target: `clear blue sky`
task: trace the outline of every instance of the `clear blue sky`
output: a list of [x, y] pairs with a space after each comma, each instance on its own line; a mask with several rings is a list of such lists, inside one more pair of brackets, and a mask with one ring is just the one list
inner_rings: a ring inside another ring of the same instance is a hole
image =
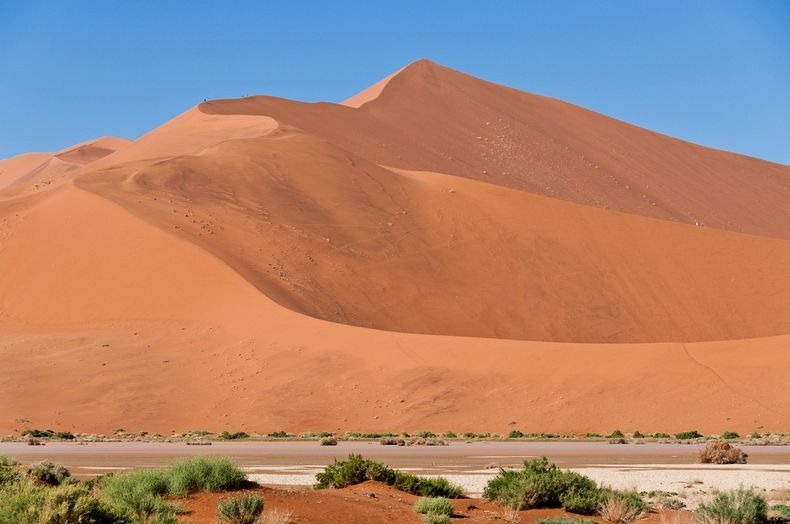
[[285, 2], [281, 1], [70, 1], [0, 0], [0, 158], [32, 150], [56, 150], [103, 134], [135, 138], [206, 98], [267, 94], [309, 101], [340, 101], [417, 58], [425, 57], [470, 74], [525, 90], [560, 98], [632, 123], [698, 143], [790, 164], [790, 1], [518, 1]]

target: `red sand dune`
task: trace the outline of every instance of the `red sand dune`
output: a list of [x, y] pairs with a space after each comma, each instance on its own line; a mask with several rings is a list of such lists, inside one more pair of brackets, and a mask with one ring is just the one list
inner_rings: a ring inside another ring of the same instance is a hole
[[[525, 431], [661, 430], [788, 429], [790, 415], [786, 378], [790, 372], [790, 168], [665, 137], [565, 103], [491, 84], [421, 60], [346, 105], [302, 103], [267, 97], [204, 103], [133, 143], [93, 143], [51, 156], [27, 156], [0, 162], [0, 353], [3, 359], [0, 431], [9, 432], [24, 417], [35, 427], [109, 431], [117, 427], [153, 431], [194, 428], [259, 430], [396, 430], [409, 429], [505, 431], [513, 420]], [[75, 166], [58, 174], [60, 183], [29, 189], [37, 168], [55, 160]]]

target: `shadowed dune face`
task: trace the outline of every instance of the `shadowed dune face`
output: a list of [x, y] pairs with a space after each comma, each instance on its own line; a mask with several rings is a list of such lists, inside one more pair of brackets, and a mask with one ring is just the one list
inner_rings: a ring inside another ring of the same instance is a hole
[[279, 132], [264, 138], [229, 141], [194, 156], [184, 156], [133, 171], [84, 175], [78, 185], [111, 198], [165, 230], [173, 230], [208, 249], [276, 301], [299, 312], [332, 321], [393, 331], [567, 342], [634, 342], [691, 341], [757, 337], [790, 332], [790, 242], [730, 233], [591, 208], [471, 180], [432, 173], [387, 170], [317, 138], [295, 132]]
[[202, 427], [212, 429], [508, 431], [511, 420], [535, 431], [609, 431], [615, 427], [646, 431], [787, 429], [790, 317], [790, 227], [788, 167], [680, 142], [567, 104], [496, 86], [421, 60], [347, 104], [307, 104], [268, 97], [203, 103], [132, 143], [101, 138], [54, 155], [28, 155], [0, 162], [0, 385], [0, 430], [8, 432], [22, 416], [38, 427], [107, 431], [120, 426], [153, 432]]

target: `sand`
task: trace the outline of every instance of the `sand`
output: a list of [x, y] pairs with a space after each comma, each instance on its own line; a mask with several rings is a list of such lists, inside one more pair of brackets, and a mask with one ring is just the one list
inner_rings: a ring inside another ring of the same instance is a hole
[[134, 142], [104, 139], [51, 155], [28, 156], [0, 162], [0, 395], [0, 433], [13, 433], [29, 427], [110, 433], [117, 428], [167, 433], [172, 430], [323, 431], [599, 431], [786, 431], [790, 424], [787, 347], [790, 343], [790, 167], [693, 145], [631, 126], [574, 106], [485, 82], [421, 60], [394, 75], [358, 107], [261, 97], [203, 103]]

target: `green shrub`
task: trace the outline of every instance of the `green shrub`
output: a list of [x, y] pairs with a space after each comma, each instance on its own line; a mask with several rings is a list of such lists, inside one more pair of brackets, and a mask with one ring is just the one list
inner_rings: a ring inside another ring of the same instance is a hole
[[8, 467], [2, 467], [0, 470], [0, 487], [5, 485], [14, 483], [19, 482], [22, 478], [22, 474], [15, 469]]
[[54, 434], [56, 438], [64, 440], [71, 440], [75, 439], [75, 435], [73, 433], [69, 432], [58, 432]]
[[50, 524], [89, 523], [116, 523], [129, 522], [123, 514], [117, 512], [84, 485], [77, 483], [73, 484], [61, 485], [55, 488], [47, 489], [43, 506], [40, 513], [39, 522]]
[[601, 434], [597, 433], [586, 433], [585, 436], [585, 438], [602, 438], [603, 436]]
[[742, 488], [734, 491], [721, 492], [708, 504], [700, 504], [696, 512], [697, 517], [700, 522], [707, 524], [757, 524], [767, 521], [767, 504], [764, 498], [747, 489]]
[[770, 509], [774, 511], [778, 514], [783, 517], [790, 517], [790, 505], [784, 504], [777, 504], [770, 507]]
[[55, 432], [51, 430], [27, 429], [20, 434], [23, 436], [28, 436], [36, 438], [52, 438], [55, 436]]
[[426, 514], [431, 513], [451, 516], [454, 510], [453, 506], [449, 500], [443, 497], [424, 497], [417, 501], [414, 506], [414, 511], [421, 514]]
[[250, 494], [218, 501], [217, 518], [222, 522], [226, 522], [232, 524], [255, 524], [263, 511], [264, 507], [264, 503], [260, 496], [256, 494]]
[[413, 475], [401, 473], [400, 471], [396, 471], [396, 476], [406, 477], [417, 480], [417, 488], [409, 492], [425, 497], [436, 497], [459, 498], [463, 495], [463, 489], [459, 486], [453, 484], [443, 477], [417, 477]]
[[38, 486], [30, 479], [19, 479], [21, 480], [0, 485], [0, 523], [34, 523], [38, 522], [41, 510], [44, 506], [46, 495], [45, 488]]
[[351, 454], [346, 460], [340, 461], [336, 459], [316, 475], [315, 489], [341, 488], [371, 480], [385, 483], [402, 491], [427, 497], [438, 497], [459, 498], [463, 492], [461, 488], [452, 484], [443, 477], [422, 478], [395, 470], [381, 463], [368, 459], [364, 459], [361, 455]]
[[194, 491], [212, 491], [236, 489], [240, 487], [246, 476], [226, 458], [199, 458], [175, 462], [165, 470], [139, 470], [120, 475], [108, 475], [99, 482], [102, 496], [110, 505], [133, 516], [138, 520], [146, 522], [153, 518], [166, 521], [174, 519], [179, 507], [164, 500], [163, 495], [171, 495], [183, 497]]
[[428, 513], [422, 516], [424, 524], [452, 524], [452, 520], [449, 516], [442, 514], [432, 513]]
[[607, 438], [624, 438], [625, 435], [618, 429], [615, 429], [612, 433], [607, 436]]
[[729, 440], [736, 439], [740, 438], [740, 435], [736, 432], [730, 431], [726, 431], [722, 434], [722, 438], [725, 439]]
[[675, 438], [679, 440], [687, 440], [701, 438], [705, 436], [695, 430], [691, 431], [687, 431], [678, 433], [675, 434]]
[[626, 493], [598, 487], [594, 481], [575, 472], [557, 469], [556, 465], [550, 465], [544, 456], [543, 458], [526, 461], [522, 470], [500, 470], [499, 474], [488, 482], [483, 493], [484, 498], [514, 509], [549, 508], [560, 507], [570, 512], [582, 514], [596, 514], [602, 503], [613, 497], [620, 497], [647, 507], [638, 494], [628, 492]]
[[450, 431], [447, 431], [442, 434], [442, 438], [448, 439], [452, 439], [457, 438], [457, 436], [454, 432]]
[[671, 438], [670, 434], [662, 432], [657, 432], [653, 434], [652, 437], [658, 439], [664, 439]]
[[166, 502], [161, 496], [167, 493], [167, 476], [165, 471], [153, 470], [138, 470], [120, 475], [108, 475], [99, 480], [102, 498], [118, 512], [130, 515], [138, 522], [149, 522], [155, 519], [162, 521], [173, 520], [179, 510], [179, 506]]
[[562, 498], [562, 507], [565, 511], [585, 515], [592, 515], [598, 512], [601, 505], [605, 500], [605, 495], [601, 490], [595, 489], [593, 490], [585, 490], [566, 493]]
[[222, 457], [216, 457], [208, 458], [198, 457], [190, 460], [180, 461], [172, 463], [166, 473], [168, 493], [181, 497], [186, 497], [190, 492], [199, 491], [238, 490], [245, 478], [244, 473], [235, 466], [229, 459]]
[[646, 436], [639, 431], [637, 430], [633, 432], [632, 437], [635, 438], [646, 438], [644, 437]]
[[289, 436], [287, 432], [283, 431], [276, 431], [268, 434], [267, 437], [272, 438], [286, 438]]
[[511, 430], [508, 435], [509, 440], [510, 439], [520, 439], [525, 437], [524, 433], [518, 430]]
[[19, 465], [19, 462], [14, 459], [8, 457], [4, 455], [0, 455], [0, 468], [5, 467], [11, 467]]
[[239, 432], [231, 433], [224, 431], [218, 435], [218, 439], [228, 440], [245, 439], [250, 437], [246, 432], [241, 431]]
[[71, 475], [68, 469], [61, 465], [46, 461], [41, 462], [30, 465], [27, 471], [29, 475], [42, 482], [53, 485], [57, 485], [71, 481]]
[[18, 462], [3, 455], [0, 455], [0, 486], [18, 482], [22, 479], [22, 474], [14, 467], [18, 465]]
[[757, 439], [761, 438], [761, 436], [760, 434], [756, 432], [753, 432], [748, 436], [753, 439]]
[[501, 469], [499, 474], [488, 482], [483, 493], [484, 498], [495, 501], [505, 506], [520, 509], [544, 507], [563, 507], [567, 504], [584, 513], [593, 512], [597, 499], [587, 504], [587, 499], [594, 498], [598, 490], [594, 481], [575, 472], [559, 470], [555, 465], [549, 465], [546, 457], [525, 461], [523, 470], [507, 470]]
[[419, 438], [425, 438], [423, 439], [431, 438], [435, 438], [438, 436], [432, 432], [428, 431], [422, 431], [415, 434]]

